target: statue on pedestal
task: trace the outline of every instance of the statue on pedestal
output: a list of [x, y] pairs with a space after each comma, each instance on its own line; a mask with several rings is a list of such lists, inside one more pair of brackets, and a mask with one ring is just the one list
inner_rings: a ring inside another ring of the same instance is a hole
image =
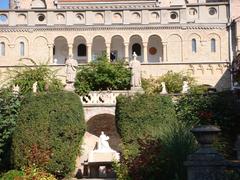
[[74, 90], [74, 86], [73, 86], [74, 84], [77, 71], [78, 64], [77, 60], [73, 59], [71, 55], [70, 55], [68, 59], [67, 59], [65, 63], [66, 67], [66, 84], [67, 82], [65, 89], [70, 91]]
[[161, 82], [162, 90], [160, 93], [161, 94], [168, 94], [167, 89], [166, 91], [166, 86], [165, 82]]
[[183, 93], [188, 93], [188, 92], [190, 88], [187, 81], [183, 81], [182, 92]]
[[110, 147], [108, 142], [109, 138], [109, 137], [105, 135], [103, 131], [102, 130], [100, 137], [99, 136], [98, 149], [96, 150], [105, 151], [111, 151], [112, 149]]
[[141, 83], [141, 64], [137, 59], [137, 55], [134, 51], [133, 55], [133, 59], [134, 60], [130, 61], [129, 65], [131, 69], [132, 73], [131, 82], [131, 90], [142, 90]]

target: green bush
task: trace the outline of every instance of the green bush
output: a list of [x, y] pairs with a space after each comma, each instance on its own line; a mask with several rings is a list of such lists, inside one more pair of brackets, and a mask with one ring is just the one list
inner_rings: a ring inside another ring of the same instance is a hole
[[10, 90], [6, 89], [1, 89], [0, 92], [0, 168], [1, 170], [5, 170], [10, 168], [10, 154], [11, 140], [12, 134], [15, 128], [19, 109], [20, 109], [21, 99], [19, 96], [13, 94]]
[[131, 74], [130, 69], [126, 68], [125, 65], [124, 61], [119, 61], [121, 60], [115, 61], [117, 62], [110, 63], [106, 55], [97, 58], [97, 60], [93, 61], [88, 65], [90, 66], [83, 66], [78, 72], [76, 77], [76, 81], [74, 85], [75, 87], [75, 92], [80, 95], [82, 95], [86, 94], [90, 91], [107, 90], [121, 90], [128, 89], [130, 88], [130, 84]]
[[30, 67], [26, 65], [23, 67], [19, 69], [12, 69], [8, 72], [10, 80], [10, 85], [18, 85], [20, 88], [20, 94], [24, 94], [32, 92], [32, 88], [34, 83], [37, 82], [37, 88], [38, 92], [51, 91], [58, 91], [63, 89], [63, 85], [60, 80], [56, 78], [56, 71], [52, 71], [49, 67], [48, 65], [37, 65], [33, 60], [34, 66]]
[[14, 162], [16, 168], [20, 168], [26, 166], [31, 166], [35, 165], [46, 170], [51, 173], [57, 176], [65, 176], [74, 170], [76, 157], [79, 152], [80, 143], [83, 136], [85, 127], [83, 109], [79, 97], [75, 94], [68, 92], [57, 92], [53, 93], [47, 93], [35, 95], [30, 95], [24, 99], [20, 111], [16, 129], [13, 135], [13, 147], [12, 145]]
[[240, 107], [240, 103], [237, 97], [231, 92], [218, 92], [220, 93], [208, 94], [191, 94], [181, 97], [176, 105], [177, 116], [180, 121], [187, 123], [191, 126], [203, 125], [207, 124], [216, 125], [220, 127], [222, 131], [219, 139], [219, 143], [216, 144], [218, 149], [227, 157], [231, 157], [233, 154], [232, 150], [234, 146], [233, 145], [239, 133], [240, 127], [239, 121], [240, 117], [240, 113], [239, 109]]
[[17, 177], [19, 179], [24, 176], [24, 172], [22, 171], [15, 170], [11, 170], [3, 174], [0, 178], [2, 180], [16, 180]]
[[161, 92], [162, 88], [161, 86], [161, 82], [165, 82], [167, 91], [169, 93], [179, 93], [182, 91], [183, 81], [188, 81], [189, 85], [189, 86], [194, 87], [196, 82], [194, 78], [187, 74], [181, 73], [183, 72], [178, 72], [168, 71], [167, 73], [163, 75], [158, 78], [154, 78], [150, 77], [149, 79], [143, 79], [142, 84], [143, 84], [143, 88], [147, 94], [152, 94]]
[[193, 152], [195, 148], [195, 143], [193, 135], [190, 132], [190, 127], [183, 123], [177, 121], [174, 106], [170, 97], [157, 95], [148, 95], [139, 95], [128, 97], [121, 96], [117, 98], [116, 115], [117, 126], [123, 141], [122, 150], [122, 158], [121, 163], [116, 165], [115, 168], [117, 176], [123, 179], [135, 179], [142, 180], [146, 179], [155, 180], [159, 179], [164, 180], [176, 179], [181, 180], [186, 180], [186, 169], [183, 164], [186, 159], [187, 155]]

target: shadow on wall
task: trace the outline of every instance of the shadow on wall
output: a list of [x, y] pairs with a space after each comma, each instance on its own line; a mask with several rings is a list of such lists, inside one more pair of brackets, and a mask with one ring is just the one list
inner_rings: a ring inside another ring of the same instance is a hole
[[216, 84], [215, 87], [217, 90], [218, 91], [222, 91], [231, 89], [231, 75], [229, 70], [226, 70], [223, 74], [222, 76]]
[[120, 137], [117, 131], [115, 119], [115, 116], [108, 114], [102, 114], [92, 117], [87, 123], [87, 132], [98, 137], [100, 136], [102, 130], [110, 138], [109, 140], [109, 144], [111, 148], [117, 151], [119, 151], [120, 148], [119, 145], [121, 142]]

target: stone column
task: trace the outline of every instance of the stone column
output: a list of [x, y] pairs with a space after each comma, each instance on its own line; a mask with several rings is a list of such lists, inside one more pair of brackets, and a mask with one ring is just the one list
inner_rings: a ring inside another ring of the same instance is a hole
[[200, 145], [200, 147], [196, 152], [192, 154], [187, 157], [187, 161], [185, 162], [185, 166], [187, 166], [187, 171], [188, 179], [186, 180], [225, 180], [225, 176], [224, 172], [226, 165], [227, 167], [227, 162], [223, 157], [223, 156], [216, 151], [212, 146], [213, 143], [216, 138], [217, 134], [221, 131], [217, 127], [208, 125], [210, 126], [202, 126], [192, 129], [191, 132], [193, 133], [197, 140]]
[[110, 60], [110, 43], [106, 43], [106, 53], [109, 60]]
[[147, 60], [148, 54], [148, 43], [147, 42], [143, 42], [143, 59], [144, 57], [143, 61], [144, 63], [148, 63], [148, 58]]
[[87, 62], [88, 64], [91, 60], [92, 62], [92, 44], [91, 43], [87, 43]]
[[127, 43], [124, 43], [125, 53], [125, 61], [127, 61], [128, 63], [129, 59], [129, 42], [125, 42]]
[[161, 61], [166, 62], [168, 61], [167, 58], [167, 42], [162, 42], [163, 48], [163, 60]]
[[51, 63], [55, 63], [53, 61], [53, 44], [48, 44], [49, 52], [49, 59]]
[[69, 56], [72, 56], [73, 58], [73, 44], [68, 44], [68, 48]]
[[237, 39], [237, 51], [240, 51], [240, 36], [238, 36]]

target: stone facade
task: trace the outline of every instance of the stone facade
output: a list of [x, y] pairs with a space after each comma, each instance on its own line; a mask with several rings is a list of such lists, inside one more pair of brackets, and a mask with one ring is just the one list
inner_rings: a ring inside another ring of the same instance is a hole
[[[0, 69], [3, 73], [7, 68], [19, 66], [19, 59], [23, 59], [20, 63], [29, 64], [28, 57], [38, 62], [48, 62], [51, 67], [60, 69], [59, 74], [64, 76], [64, 64], [66, 59], [71, 54], [79, 63], [79, 65], [83, 65], [94, 59], [104, 51], [106, 51], [108, 55], [113, 54], [115, 58], [123, 58], [129, 61], [132, 57], [132, 53], [136, 52], [138, 56], [137, 58], [142, 64], [142, 74], [145, 78], [151, 76], [156, 77], [170, 70], [188, 72], [195, 76], [200, 84], [208, 84], [214, 86], [219, 89], [226, 89], [230, 87], [230, 75], [227, 67], [230, 62], [229, 53], [229, 31], [227, 27], [229, 20], [229, 3], [224, 1], [189, 0], [186, 4], [184, 0], [163, 1], [145, 0], [138, 1], [82, 0], [22, 0], [17, 4], [12, 0], [11, 5], [12, 9], [0, 11]], [[5, 75], [1, 74], [1, 79]]]

